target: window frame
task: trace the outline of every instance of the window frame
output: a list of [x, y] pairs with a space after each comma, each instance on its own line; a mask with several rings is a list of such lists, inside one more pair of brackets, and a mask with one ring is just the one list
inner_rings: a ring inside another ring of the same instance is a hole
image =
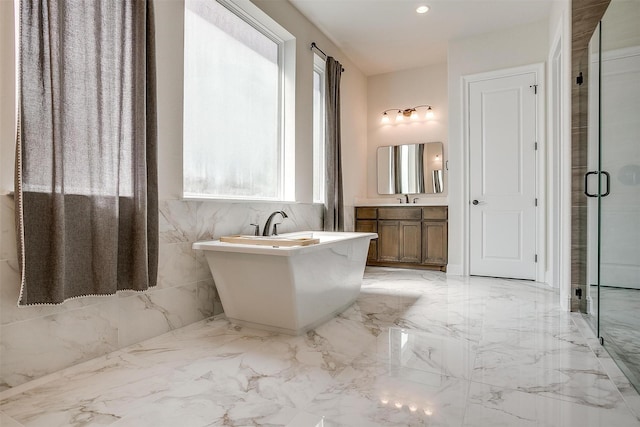
[[[326, 105], [325, 101], [326, 79], [326, 61], [314, 52], [313, 57], [313, 80], [318, 73], [320, 81], [320, 103], [321, 109], [319, 113], [319, 128], [320, 138], [316, 138], [317, 129], [316, 128], [316, 119], [315, 98], [313, 104], [313, 174], [313, 182], [312, 197], [314, 203], [325, 203], [325, 182], [326, 172], [325, 168], [326, 162]], [[315, 87], [313, 96], [315, 97]]]
[[[286, 44], [295, 43], [295, 38], [277, 23], [248, 0], [214, 0], [254, 29], [277, 45], [278, 83], [278, 93], [277, 108], [278, 112], [277, 129], [277, 147], [278, 153], [277, 170], [277, 184], [278, 188], [275, 196], [248, 196], [220, 194], [199, 194], [187, 192], [184, 186], [185, 167], [184, 158], [182, 164], [182, 199], [199, 200], [262, 201], [293, 201], [294, 190], [287, 189], [286, 177], [290, 174], [289, 170], [293, 169], [295, 157], [288, 153], [294, 151], [291, 146], [294, 142], [287, 137], [287, 127], [289, 103], [294, 104], [287, 82], [290, 67], [288, 62], [293, 61], [295, 65], [295, 49], [291, 60]], [[185, 149], [184, 128], [183, 130], [183, 154]]]

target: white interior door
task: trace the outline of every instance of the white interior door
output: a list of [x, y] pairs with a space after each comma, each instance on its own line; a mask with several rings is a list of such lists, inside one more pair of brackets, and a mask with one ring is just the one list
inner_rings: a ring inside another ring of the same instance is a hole
[[520, 74], [472, 82], [469, 86], [469, 120], [470, 232], [470, 274], [535, 280], [536, 274], [536, 112], [536, 72]]

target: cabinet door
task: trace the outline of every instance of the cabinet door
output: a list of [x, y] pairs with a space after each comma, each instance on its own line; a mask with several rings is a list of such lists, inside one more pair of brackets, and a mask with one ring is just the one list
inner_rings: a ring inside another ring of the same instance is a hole
[[380, 220], [378, 223], [378, 233], [379, 237], [378, 242], [378, 261], [400, 261], [400, 221]]
[[391, 207], [389, 208], [378, 208], [378, 219], [383, 220], [422, 220], [422, 209], [418, 207]]
[[356, 219], [359, 220], [363, 219], [364, 220], [373, 220], [377, 219], [377, 208], [363, 207], [356, 207]]
[[430, 206], [428, 207], [422, 207], [422, 219], [427, 221], [431, 220], [440, 221], [446, 221], [448, 218], [448, 206]]
[[447, 222], [441, 221], [436, 221], [432, 222], [426, 221], [422, 223], [422, 264], [429, 264], [446, 265], [447, 263], [448, 252], [447, 241]]
[[[377, 233], [377, 221], [373, 220], [356, 220], [355, 229], [356, 232], [370, 232]], [[369, 252], [367, 258], [368, 261], [377, 261], [377, 239], [372, 239], [370, 242]]]
[[422, 244], [421, 239], [422, 230], [421, 229], [421, 221], [400, 221], [400, 239], [401, 251], [399, 261], [409, 263], [420, 263], [422, 252], [421, 248]]

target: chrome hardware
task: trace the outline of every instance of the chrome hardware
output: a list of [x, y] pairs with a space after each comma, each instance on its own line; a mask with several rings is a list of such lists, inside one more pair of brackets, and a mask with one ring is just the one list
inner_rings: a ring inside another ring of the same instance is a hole
[[284, 220], [285, 219], [288, 218], [287, 214], [283, 211], [274, 211], [268, 218], [263, 230], [263, 236], [269, 236], [277, 234], [277, 228], [274, 223], [274, 230], [275, 231], [271, 232], [271, 227], [272, 221], [275, 215], [280, 214]]
[[255, 236], [259, 236], [260, 234], [259, 229], [259, 225], [257, 224], [251, 223], [253, 224], [249, 224], [254, 227], [254, 234]]
[[584, 174], [584, 193], [587, 197], [591, 197], [593, 198], [598, 197], [598, 194], [593, 194], [588, 192], [588, 179], [589, 175], [604, 175], [606, 179], [605, 184], [605, 192], [602, 194], [600, 194], [600, 197], [607, 197], [610, 193], [610, 174], [606, 171], [590, 171]]
[[601, 197], [605, 197], [609, 195], [610, 193], [610, 175], [609, 173], [605, 171], [601, 171], [601, 173], [605, 175], [606, 179], [606, 189], [605, 193], [601, 195]]
[[588, 197], [596, 197], [599, 195], [595, 194], [592, 194], [588, 192], [588, 179], [589, 175], [596, 175], [599, 173], [596, 171], [590, 171], [584, 174], [584, 194]]

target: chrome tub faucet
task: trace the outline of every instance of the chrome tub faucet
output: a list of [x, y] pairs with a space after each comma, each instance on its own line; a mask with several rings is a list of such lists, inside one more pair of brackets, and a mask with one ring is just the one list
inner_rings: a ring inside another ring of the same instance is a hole
[[287, 215], [284, 211], [274, 211], [268, 218], [265, 224], [263, 231], [263, 236], [266, 236], [277, 235], [277, 227], [278, 223], [273, 224], [273, 232], [271, 229], [272, 222], [275, 215], [279, 214], [282, 216], [283, 220], [289, 217]]

